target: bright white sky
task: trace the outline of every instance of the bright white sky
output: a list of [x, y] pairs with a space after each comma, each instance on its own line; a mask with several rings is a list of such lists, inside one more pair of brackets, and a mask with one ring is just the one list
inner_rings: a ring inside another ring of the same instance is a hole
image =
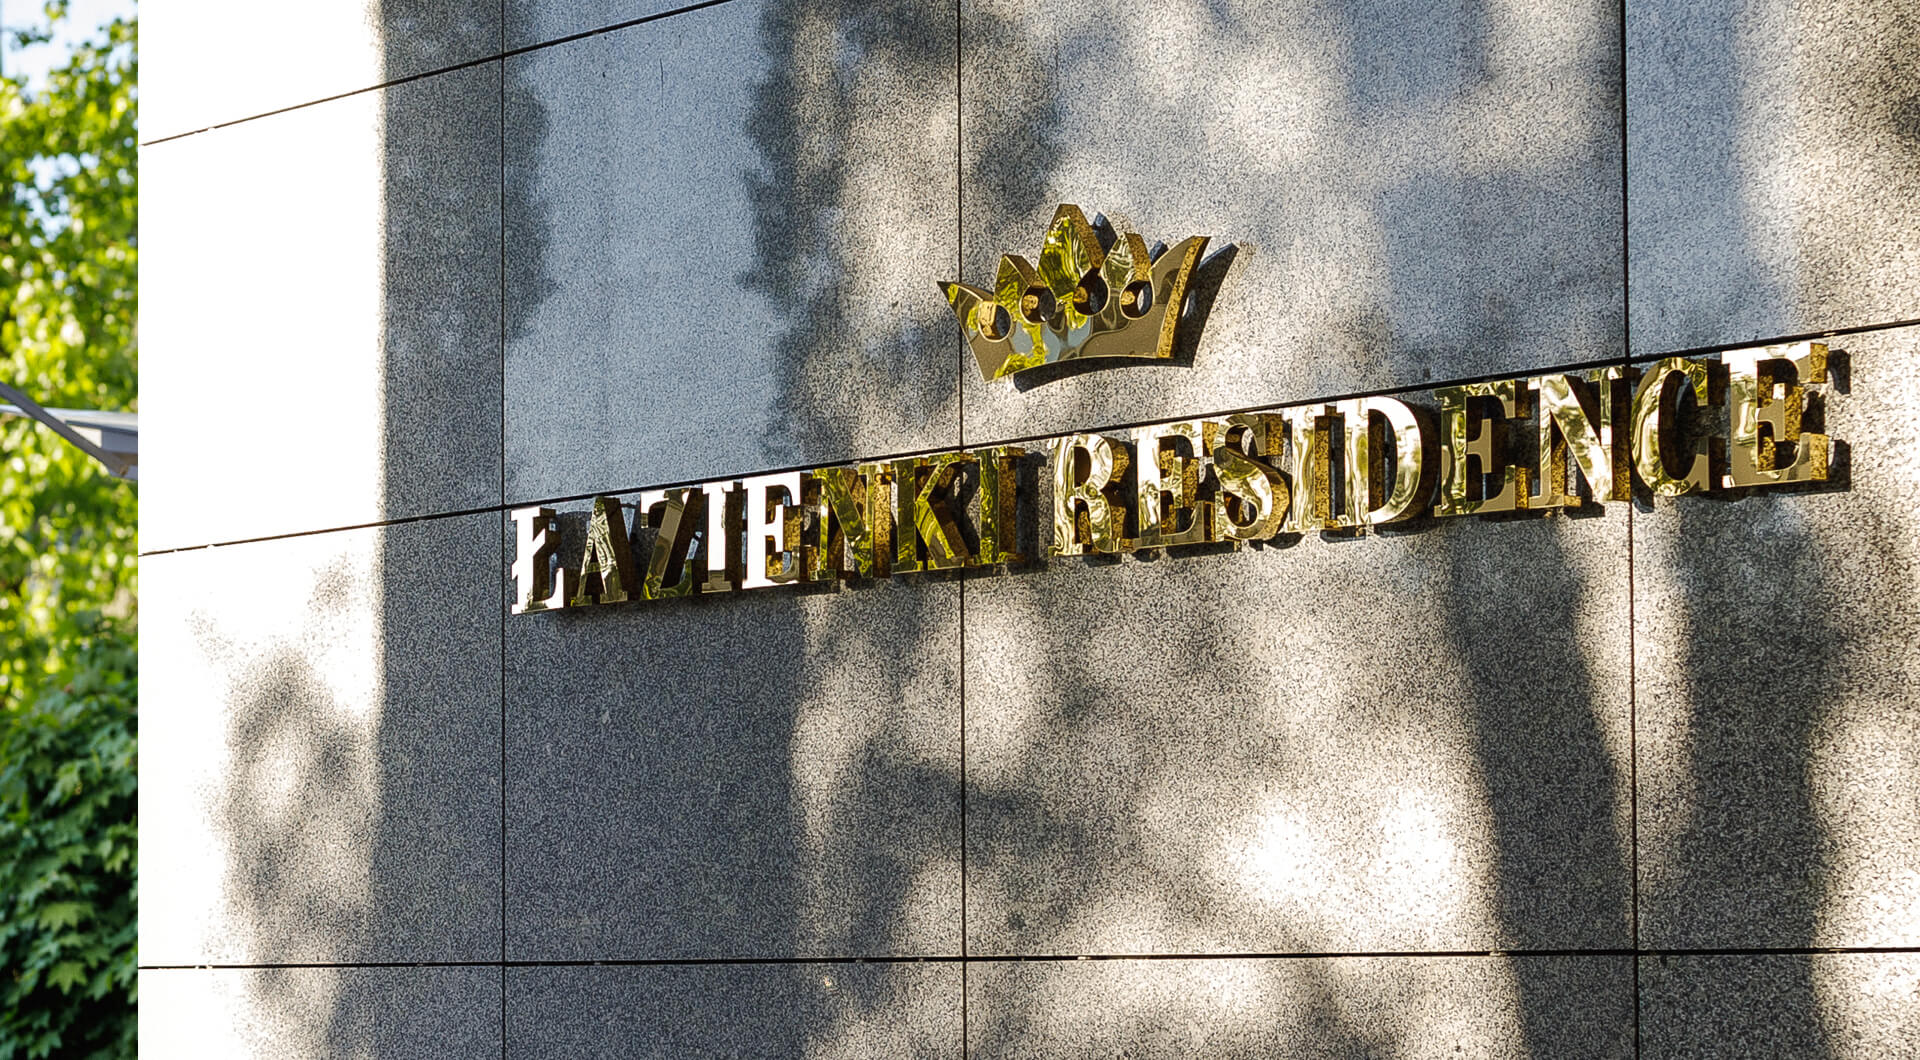
[[[134, 0], [71, 0], [69, 17], [61, 24], [51, 43], [14, 51], [10, 37], [5, 40], [0, 66], [10, 76], [25, 76], [30, 90], [42, 88], [46, 71], [62, 63], [74, 44], [93, 36], [97, 27], [117, 17], [133, 17], [136, 7]], [[0, 0], [0, 26], [9, 29], [40, 23], [42, 19], [42, 0]]]

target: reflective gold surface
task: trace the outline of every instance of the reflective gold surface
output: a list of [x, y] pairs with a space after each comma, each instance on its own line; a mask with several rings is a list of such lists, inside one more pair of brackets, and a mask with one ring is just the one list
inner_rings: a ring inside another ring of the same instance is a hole
[[1245, 414], [1207, 422], [1206, 445], [1221, 492], [1213, 523], [1213, 540], [1235, 542], [1267, 540], [1279, 531], [1290, 510], [1290, 495], [1284, 476], [1275, 463], [1284, 452], [1285, 421], [1275, 415]]
[[1202, 421], [1191, 420], [1140, 427], [1131, 432], [1135, 455], [1136, 492], [1135, 509], [1138, 534], [1133, 547], [1148, 548], [1201, 543], [1209, 540], [1213, 503], [1199, 499], [1201, 482], [1209, 466]]
[[1091, 552], [1109, 554], [1130, 550], [1130, 543], [1125, 538], [1125, 511], [1118, 486], [1129, 461], [1124, 447], [1101, 435], [1075, 434], [1051, 440], [1053, 475], [1053, 555], [1074, 556]]
[[[1507, 423], [1519, 416], [1521, 384], [1517, 379], [1438, 388], [1432, 391], [1441, 407], [1441, 445], [1440, 480], [1433, 514], [1440, 517], [1513, 511], [1524, 506], [1529, 496], [1528, 470], [1512, 463], [1507, 447]], [[1475, 399], [1489, 399], [1501, 410], [1496, 417], [1474, 412]], [[1498, 474], [1501, 487], [1489, 497], [1485, 492], [1485, 478]]]
[[953, 494], [960, 471], [974, 458], [966, 452], [949, 452], [933, 456], [900, 459], [891, 463], [895, 504], [894, 574], [931, 570], [949, 570], [970, 564], [973, 557], [955, 519], [956, 500]]
[[705, 516], [705, 529], [702, 536], [701, 551], [704, 563], [704, 577], [699, 591], [703, 593], [731, 592], [738, 584], [741, 550], [739, 546], [743, 504], [737, 483], [724, 481], [707, 483], [701, 486]]
[[515, 525], [514, 537], [516, 548], [512, 569], [515, 587], [509, 613], [520, 614], [563, 608], [567, 605], [568, 572], [562, 569], [558, 579], [554, 578], [551, 563], [560, 541], [558, 520], [554, 510], [544, 507], [527, 507], [513, 510], [510, 515]]
[[977, 464], [979, 477], [977, 537], [978, 541], [977, 563], [982, 566], [1025, 563], [1025, 557], [1016, 547], [1018, 534], [1020, 497], [1017, 488], [1017, 464], [1028, 452], [1020, 446], [999, 446], [971, 451], [971, 455]]
[[[1634, 396], [1632, 411], [1633, 466], [1655, 496], [1674, 496], [1708, 490], [1711, 479], [1710, 438], [1703, 436], [1688, 440], [1682, 426], [1679, 401], [1682, 390], [1691, 392], [1696, 408], [1705, 409], [1710, 403], [1710, 382], [1706, 363], [1679, 357], [1662, 359], [1646, 369]], [[1685, 467], [1676, 473], [1673, 469], [1684, 462]]]
[[801, 472], [792, 471], [748, 478], [741, 482], [744, 493], [744, 588], [749, 590], [799, 582], [803, 574], [802, 551], [802, 530], [804, 510], [800, 503], [803, 493]]
[[1286, 532], [1303, 534], [1321, 530], [1338, 530], [1356, 525], [1336, 510], [1332, 473], [1333, 457], [1332, 442], [1333, 422], [1326, 405], [1315, 404], [1285, 408], [1276, 413], [1284, 423], [1287, 455], [1284, 466], [1289, 478], [1291, 510], [1282, 528]]
[[1830, 444], [1826, 435], [1801, 431], [1806, 404], [1806, 385], [1827, 382], [1827, 345], [1805, 341], [1797, 344], [1733, 351], [1720, 355], [1729, 373], [1727, 395], [1730, 426], [1726, 487], [1747, 487], [1827, 480]]
[[866, 511], [875, 564], [873, 569], [876, 577], [883, 577], [890, 574], [896, 536], [891, 464], [875, 463], [859, 465], [859, 470], [864, 479], [867, 505]]
[[1335, 405], [1343, 423], [1345, 436], [1344, 501], [1355, 522], [1366, 527], [1390, 524], [1416, 516], [1424, 510], [1426, 498], [1422, 492], [1428, 442], [1421, 421], [1411, 406], [1390, 397], [1369, 397], [1340, 402]]
[[1535, 396], [1538, 459], [1535, 471], [1540, 492], [1525, 501], [1528, 508], [1557, 508], [1580, 505], [1583, 497], [1573, 486], [1569, 470], [1576, 466], [1587, 484], [1587, 495], [1592, 501], [1625, 500], [1630, 496], [1629, 457], [1626, 447], [1616, 445], [1618, 415], [1625, 368], [1612, 367], [1584, 372], [1550, 375], [1526, 381]]
[[629, 591], [639, 591], [637, 569], [631, 552], [629, 535], [621, 501], [609, 495], [594, 498], [586, 543], [578, 577], [578, 587], [571, 599], [571, 606], [621, 603], [629, 600]]
[[917, 501], [925, 464], [921, 458], [904, 458], [890, 462], [887, 473], [893, 505], [891, 519], [895, 531], [892, 543], [893, 549], [889, 562], [889, 574], [894, 575], [920, 572], [926, 569], [920, 555], [914, 506]]
[[882, 568], [876, 557], [874, 526], [886, 520], [886, 477], [880, 465], [822, 468], [811, 471], [808, 501], [813, 509], [812, 520], [816, 537], [810, 577], [816, 581], [851, 576], [866, 578], [877, 576]]
[[655, 529], [647, 569], [640, 593], [641, 600], [654, 600], [687, 597], [693, 594], [699, 577], [694, 549], [699, 523], [697, 514], [699, 490], [690, 488], [643, 491], [640, 496], [638, 521], [642, 521]]
[[1191, 276], [1209, 237], [1191, 236], [1150, 261], [1147, 243], [1137, 234], [1121, 233], [1106, 250], [1078, 206], [1059, 206], [1041, 251], [1037, 268], [1017, 254], [1003, 256], [992, 292], [957, 282], [940, 285], [966, 336], [984, 377], [990, 381], [1045, 364], [1093, 358], [1167, 359], [1173, 355], [1176, 332]]

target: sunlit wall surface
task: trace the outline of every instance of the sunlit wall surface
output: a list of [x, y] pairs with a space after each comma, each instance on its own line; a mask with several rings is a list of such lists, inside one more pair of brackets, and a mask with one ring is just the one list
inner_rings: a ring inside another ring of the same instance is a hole
[[[1920, 12], [1873, 0], [1021, 3], [1010, 0], [331, 0], [148, 0], [143, 6], [143, 490], [142, 1047], [152, 1056], [1906, 1057], [1920, 1038]], [[509, 617], [512, 508], [550, 503], [578, 534], [588, 495], [1371, 393], [1424, 399], [1430, 386], [1818, 336], [1841, 355], [1824, 411], [1845, 472], [1822, 490], [1610, 504], [1597, 516], [1429, 520], [1403, 532], [1098, 561], [1058, 559], [1016, 572]], [[1150, 241], [1212, 235], [1204, 330], [1179, 359], [1027, 382], [983, 382], [935, 284], [990, 281], [1002, 252], [1032, 252], [1062, 201], [1135, 225]]]

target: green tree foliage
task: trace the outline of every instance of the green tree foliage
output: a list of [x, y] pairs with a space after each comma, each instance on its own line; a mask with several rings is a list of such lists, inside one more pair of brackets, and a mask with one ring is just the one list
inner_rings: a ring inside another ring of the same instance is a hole
[[[29, 419], [0, 418], [0, 1059], [133, 1056], [135, 939], [135, 490]], [[31, 91], [18, 80], [0, 78], [0, 164], [8, 190], [0, 200], [0, 377], [49, 407], [136, 409], [136, 65], [134, 24], [116, 21]], [[53, 0], [37, 28], [15, 35], [42, 39], [66, 13], [64, 0]]]
[[[29, 95], [15, 80], [0, 80], [0, 163], [8, 189], [0, 214], [0, 376], [45, 406], [132, 410], [136, 400], [136, 166], [134, 25], [116, 22], [52, 73], [44, 90]], [[0, 421], [0, 659], [0, 706], [19, 707], [62, 668], [59, 652], [89, 610], [126, 616], [133, 600], [136, 510], [134, 491], [44, 427], [19, 417]], [[64, 17], [64, 4], [51, 4], [48, 17]]]
[[47, 1057], [134, 1057], [136, 1028], [134, 1015], [136, 926], [134, 880], [136, 848], [135, 655], [130, 639], [109, 628], [99, 627], [62, 649], [72, 662], [70, 681], [45, 691], [29, 706], [10, 712], [0, 727], [0, 1060]]

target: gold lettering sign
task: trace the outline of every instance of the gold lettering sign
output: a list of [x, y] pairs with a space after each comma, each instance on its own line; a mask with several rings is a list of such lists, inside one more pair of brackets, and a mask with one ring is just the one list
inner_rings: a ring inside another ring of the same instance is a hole
[[698, 503], [699, 489], [675, 489], [642, 491], [639, 507], [640, 517], [655, 530], [647, 571], [642, 588], [641, 599], [654, 600], [688, 597], [694, 593], [699, 576], [695, 563], [694, 549], [697, 533]]
[[566, 607], [568, 598], [566, 570], [562, 567], [556, 576], [553, 564], [560, 537], [557, 516], [551, 508], [529, 507], [514, 510], [511, 515], [515, 525], [516, 556], [512, 568], [515, 590], [510, 613], [518, 614]]
[[1091, 552], [1110, 554], [1127, 550], [1123, 505], [1118, 498], [1120, 479], [1129, 461], [1124, 447], [1100, 435], [1075, 434], [1052, 442], [1054, 454], [1054, 505], [1052, 554], [1070, 556]]
[[1837, 444], [1817, 427], [1830, 356], [1822, 343], [1730, 351], [1717, 359], [1666, 357], [1638, 370], [1615, 367], [1438, 387], [1428, 408], [1397, 397], [1373, 396], [1055, 437], [1035, 448], [1001, 445], [642, 491], [630, 518], [616, 496], [593, 498], [571, 562], [562, 563], [561, 517], [550, 507], [513, 508], [512, 614], [921, 573], [1015, 566], [1031, 561], [1021, 527], [1043, 535], [1048, 557], [1113, 556], [1134, 551], [1352, 535], [1432, 516], [1552, 514], [1573, 507], [1653, 497], [1828, 481]]
[[745, 554], [743, 587], [748, 590], [798, 582], [803, 574], [802, 526], [804, 509], [800, 503], [803, 493], [801, 472], [794, 472], [754, 477], [743, 480], [745, 512], [744, 542]]
[[1633, 457], [1637, 472], [1655, 496], [1674, 496], [1708, 490], [1710, 481], [1710, 439], [1703, 434], [1688, 441], [1681, 415], [1681, 395], [1690, 393], [1696, 406], [1702, 408], [1710, 404], [1710, 380], [1705, 363], [1683, 358], [1669, 358], [1657, 362], [1644, 373], [1632, 403]]
[[1400, 522], [1418, 514], [1423, 499], [1420, 492], [1426, 465], [1424, 430], [1413, 407], [1390, 397], [1369, 397], [1342, 402], [1337, 405], [1346, 432], [1346, 501], [1359, 524], [1370, 527]]
[[1024, 563], [1026, 557], [1018, 550], [1016, 541], [1018, 528], [1017, 463], [1027, 452], [1019, 446], [1000, 446], [972, 451], [971, 455], [979, 470], [978, 563], [983, 566]]
[[740, 553], [741, 495], [735, 482], [716, 482], [701, 485], [702, 501], [706, 518], [701, 544], [704, 575], [699, 591], [703, 593], [718, 593], [730, 591], [739, 583], [737, 572], [741, 566]]
[[630, 549], [630, 541], [621, 503], [617, 498], [603, 496], [594, 499], [584, 554], [578, 578], [578, 587], [571, 601], [571, 606], [584, 606], [595, 603], [608, 604], [627, 602], [629, 588], [638, 589], [635, 566]]
[[1336, 494], [1332, 476], [1333, 427], [1328, 405], [1309, 405], [1281, 410], [1277, 415], [1285, 425], [1286, 447], [1292, 510], [1282, 530], [1293, 533], [1308, 533], [1318, 530], [1337, 530], [1352, 526], [1336, 509]]
[[[1523, 506], [1528, 496], [1527, 469], [1511, 464], [1507, 442], [1507, 424], [1518, 416], [1520, 383], [1513, 380], [1438, 388], [1434, 393], [1440, 403], [1444, 430], [1440, 493], [1434, 509], [1436, 516], [1454, 516], [1514, 511]], [[1499, 486], [1488, 493], [1488, 477], [1499, 477]], [[1491, 403], [1499, 412], [1489, 415], [1483, 410]]]
[[874, 577], [884, 568], [876, 557], [884, 555], [888, 539], [884, 531], [875, 529], [885, 523], [886, 476], [882, 466], [870, 464], [857, 467], [821, 468], [809, 474], [809, 499], [817, 540], [810, 552], [814, 559], [808, 576], [817, 582], [847, 576]]
[[1184, 421], [1134, 429], [1131, 436], [1137, 458], [1135, 465], [1137, 488], [1135, 502], [1139, 530], [1134, 548], [1153, 548], [1201, 543], [1209, 540], [1213, 502], [1199, 500], [1201, 482], [1208, 460], [1202, 421]]
[[896, 501], [894, 563], [893, 574], [954, 569], [970, 564], [974, 558], [956, 523], [952, 493], [961, 469], [973, 459], [970, 454], [956, 452], [894, 461], [892, 467], [894, 496]]
[[1277, 416], [1253, 414], [1231, 416], [1219, 421], [1205, 421], [1205, 436], [1221, 495], [1216, 511], [1213, 540], [1231, 542], [1237, 547], [1241, 542], [1266, 540], [1276, 535], [1290, 511], [1291, 499], [1285, 477], [1273, 462], [1284, 448], [1284, 422]]
[[1732, 352], [1721, 357], [1729, 372], [1728, 398], [1731, 433], [1728, 455], [1729, 471], [1723, 482], [1728, 487], [1749, 487], [1825, 480], [1828, 474], [1829, 440], [1825, 435], [1802, 431], [1807, 383], [1827, 382], [1827, 347], [1820, 343], [1805, 342], [1794, 345]]
[[1587, 494], [1594, 502], [1629, 498], [1629, 463], [1626, 448], [1614, 446], [1614, 433], [1624, 368], [1609, 368], [1584, 373], [1546, 376], [1527, 381], [1527, 387], [1535, 394], [1538, 456], [1536, 478], [1542, 492], [1527, 499], [1528, 508], [1547, 509], [1580, 505], [1581, 499], [1569, 483], [1569, 455], [1587, 485]]

